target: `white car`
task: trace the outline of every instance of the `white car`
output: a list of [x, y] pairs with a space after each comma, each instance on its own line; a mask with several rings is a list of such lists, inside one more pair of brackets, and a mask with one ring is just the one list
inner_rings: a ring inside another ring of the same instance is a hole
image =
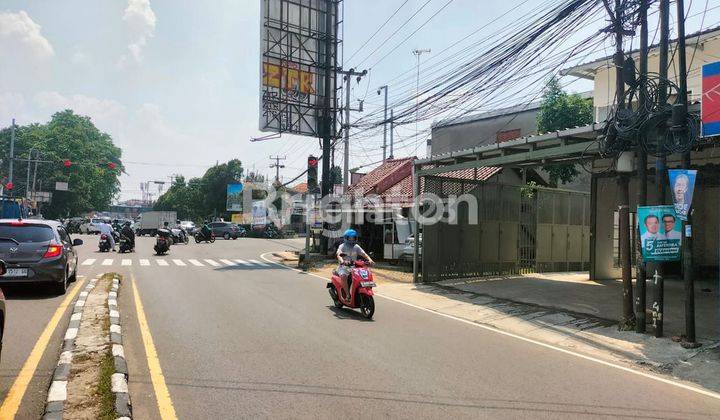
[[89, 234], [100, 234], [100, 225], [104, 223], [103, 219], [99, 218], [93, 218], [79, 226], [80, 233]]
[[196, 226], [194, 222], [190, 221], [181, 221], [180, 224], [183, 229], [190, 235], [194, 235], [196, 228]]
[[[409, 261], [413, 261], [414, 257], [414, 251], [415, 241], [414, 234], [412, 234], [405, 240], [405, 246], [403, 249], [402, 255], [400, 257], [401, 260]], [[420, 247], [418, 250], [418, 256], [421, 257], [422, 255], [422, 232], [419, 236]]]

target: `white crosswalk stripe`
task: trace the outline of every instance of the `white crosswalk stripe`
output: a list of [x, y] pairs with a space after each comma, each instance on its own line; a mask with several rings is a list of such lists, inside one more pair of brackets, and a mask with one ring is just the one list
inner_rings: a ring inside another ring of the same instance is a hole
[[130, 259], [122, 259], [121, 264], [123, 266], [131, 266], [132, 264], [132, 260]]
[[186, 266], [186, 265], [182, 260], [178, 259], [173, 259], [172, 261], [178, 266]]
[[112, 259], [104, 259], [102, 263], [103, 266], [108, 266], [113, 264], [114, 260]]
[[[176, 266], [184, 267], [189, 264], [198, 267], [204, 267], [206, 264], [214, 267], [219, 267], [223, 265], [228, 266], [236, 266], [240, 265], [248, 267], [268, 267], [270, 264], [254, 259], [245, 260], [241, 259], [218, 259], [218, 261], [211, 259], [204, 259], [205, 264], [197, 259], [189, 259], [185, 260], [179, 259], [171, 259], [172, 263]], [[112, 266], [116, 261], [112, 258], [107, 258], [100, 260], [93, 258], [87, 258], [80, 264], [84, 266], [90, 266], [96, 263], [99, 263], [104, 266]], [[135, 260], [126, 258], [119, 261], [122, 266], [132, 266]], [[148, 266], [152, 265], [150, 259], [138, 259], [139, 266]], [[156, 259], [157, 266], [169, 266], [170, 264], [166, 259]]]
[[206, 262], [211, 265], [216, 267], [221, 265], [219, 263], [211, 259], [205, 259]]
[[162, 259], [157, 259], [159, 260], [156, 260], [158, 265], [161, 266], [167, 266], [169, 265], [168, 262]]
[[251, 264], [246, 261], [241, 259], [235, 259], [235, 261], [239, 264], [240, 264], [247, 266]]
[[195, 259], [190, 259], [188, 260], [192, 265], [201, 267], [205, 265]]
[[220, 259], [220, 263], [221, 262], [226, 265], [230, 266], [234, 266], [237, 265], [233, 262], [229, 260], [225, 259]]
[[250, 262], [263, 267], [267, 267], [268, 265], [267, 263], [261, 262], [257, 260], [252, 259], [248, 261]]
[[149, 260], [147, 259], [140, 259], [139, 262], [141, 266], [149, 266], [150, 264]]
[[97, 259], [91, 258], [87, 259], [81, 264], [84, 266], [88, 266], [93, 264], [96, 260]]

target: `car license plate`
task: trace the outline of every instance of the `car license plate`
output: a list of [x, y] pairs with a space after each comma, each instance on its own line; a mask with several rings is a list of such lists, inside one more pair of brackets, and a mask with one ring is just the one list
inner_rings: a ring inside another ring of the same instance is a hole
[[6, 273], [2, 276], [5, 277], [27, 277], [28, 273], [28, 269], [26, 268], [8, 268]]
[[376, 286], [375, 282], [361, 282], [361, 287], [376, 287]]

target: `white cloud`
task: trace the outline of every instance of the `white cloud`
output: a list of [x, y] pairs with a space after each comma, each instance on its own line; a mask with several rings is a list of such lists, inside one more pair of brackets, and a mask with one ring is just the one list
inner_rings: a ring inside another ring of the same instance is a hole
[[114, 100], [97, 98], [80, 94], [66, 95], [53, 91], [45, 91], [34, 94], [34, 101], [37, 108], [42, 112], [46, 113], [48, 117], [53, 113], [67, 109], [72, 109], [76, 114], [89, 116], [100, 130], [105, 131], [114, 136], [116, 136], [122, 132], [127, 116], [127, 112], [125, 106]]
[[[156, 16], [153, 11], [150, 4], [150, 0], [128, 0], [128, 5], [124, 12], [123, 18], [130, 33], [131, 41], [128, 46], [129, 56], [137, 63], [142, 62], [142, 51], [147, 43], [148, 39], [154, 36], [156, 21]], [[120, 59], [120, 65], [124, 66], [128, 59], [128, 55], [124, 54]]]
[[22, 54], [33, 60], [42, 60], [50, 58], [54, 55], [54, 50], [51, 44], [41, 33], [41, 26], [34, 22], [30, 16], [24, 11], [20, 11], [16, 13], [10, 12], [0, 12], [0, 55], [6, 63], [11, 56], [17, 58], [18, 54]]

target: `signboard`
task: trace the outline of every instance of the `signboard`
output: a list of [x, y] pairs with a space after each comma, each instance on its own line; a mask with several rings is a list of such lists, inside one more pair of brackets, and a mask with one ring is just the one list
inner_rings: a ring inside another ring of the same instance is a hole
[[52, 192], [47, 192], [37, 191], [35, 192], [31, 192], [29, 198], [34, 201], [39, 202], [50, 202], [52, 197]]
[[244, 213], [235, 213], [231, 215], [231, 221], [232, 223], [241, 224], [250, 224], [252, 221], [251, 215], [247, 215]]
[[[260, 69], [261, 76], [260, 87], [259, 129], [264, 132], [285, 133], [318, 137], [321, 132], [319, 126], [325, 103], [325, 72], [330, 71], [331, 85], [329, 90], [331, 94], [330, 103], [335, 104], [335, 69], [326, 69], [325, 43], [328, 35], [335, 46], [335, 28], [337, 20], [335, 3], [325, 0], [261, 0]], [[329, 5], [333, 24], [328, 31], [326, 11]], [[335, 65], [337, 47], [333, 47], [331, 53], [330, 61]]]
[[673, 169], [668, 171], [669, 173], [669, 180], [672, 193], [675, 210], [677, 216], [679, 220], [687, 221], [687, 217], [690, 210], [693, 197], [693, 194], [697, 172], [696, 170]]
[[720, 135], [720, 62], [707, 64], [702, 66], [702, 92], [701, 109], [702, 131], [702, 136], [713, 136]]
[[62, 191], [67, 191], [69, 190], [69, 186], [67, 182], [56, 182], [55, 185], [55, 190]]
[[234, 212], [242, 212], [243, 208], [243, 186], [242, 182], [237, 184], [228, 184], [227, 189], [226, 210]]
[[258, 226], [265, 226], [267, 223], [267, 208], [265, 202], [261, 200], [253, 201], [252, 208], [252, 223], [253, 227]]
[[675, 211], [673, 206], [648, 206], [644, 207], [638, 207], [638, 221], [641, 240], [643, 261], [680, 261], [682, 235], [681, 234], [681, 222], [676, 216]]

